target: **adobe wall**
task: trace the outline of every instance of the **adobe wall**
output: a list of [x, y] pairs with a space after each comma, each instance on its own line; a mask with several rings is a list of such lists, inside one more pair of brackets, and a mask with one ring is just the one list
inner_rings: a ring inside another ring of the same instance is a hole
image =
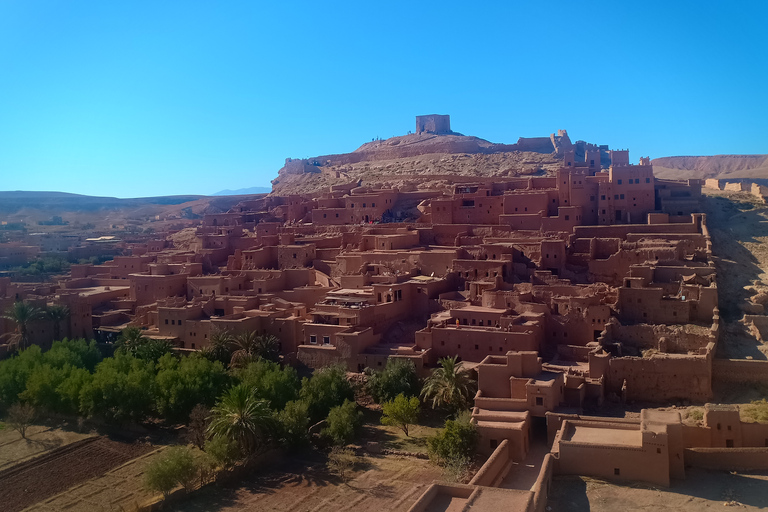
[[499, 443], [497, 447], [470, 481], [470, 485], [492, 486], [500, 477], [502, 472], [510, 460], [510, 443], [506, 438]]
[[768, 470], [768, 447], [762, 448], [686, 448], [684, 451], [684, 458], [686, 466], [715, 470], [738, 471], [747, 471]]
[[715, 344], [713, 343], [708, 355], [654, 354], [648, 358], [630, 357], [611, 358], [607, 376], [610, 389], [618, 392], [626, 381], [626, 399], [656, 402], [684, 399], [700, 402], [710, 399], [712, 395], [711, 378], [711, 352]]
[[768, 361], [762, 360], [748, 360], [720, 359], [718, 358], [713, 360], [713, 379], [722, 382], [755, 383], [761, 383], [768, 384]]
[[[650, 442], [643, 438], [643, 446], [610, 445], [604, 444], [574, 442], [556, 438], [557, 455], [555, 473], [565, 475], [584, 475], [619, 481], [641, 481], [668, 487], [670, 483], [669, 474], [669, 461], [666, 446], [666, 436], [657, 442]], [[570, 428], [566, 420], [563, 430]], [[660, 448], [659, 453], [655, 448]], [[638, 437], [642, 432], [638, 431]]]

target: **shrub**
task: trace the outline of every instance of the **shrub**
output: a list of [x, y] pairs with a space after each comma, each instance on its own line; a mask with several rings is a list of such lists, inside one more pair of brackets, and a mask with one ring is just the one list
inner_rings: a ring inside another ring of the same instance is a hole
[[335, 407], [330, 410], [327, 419], [327, 426], [322, 432], [323, 435], [331, 439], [334, 444], [341, 445], [350, 442], [354, 437], [361, 423], [362, 412], [357, 411], [357, 405], [354, 401], [345, 400], [343, 404]]
[[470, 422], [470, 413], [466, 411], [463, 413], [459, 414], [456, 420], [447, 420], [444, 429], [434, 436], [428, 439], [428, 452], [431, 458], [439, 464], [444, 465], [457, 461], [463, 458], [471, 458], [478, 440], [478, 433], [475, 425]]
[[186, 446], [174, 446], [167, 449], [163, 454], [148, 465], [144, 474], [144, 484], [148, 490], [161, 492], [166, 499], [170, 493], [177, 485], [181, 485], [188, 492], [193, 489], [205, 461], [196, 451]]
[[237, 443], [233, 440], [221, 435], [217, 435], [212, 437], [206, 441], [204, 451], [220, 466], [224, 468], [228, 468], [234, 465], [239, 458], [239, 451]]

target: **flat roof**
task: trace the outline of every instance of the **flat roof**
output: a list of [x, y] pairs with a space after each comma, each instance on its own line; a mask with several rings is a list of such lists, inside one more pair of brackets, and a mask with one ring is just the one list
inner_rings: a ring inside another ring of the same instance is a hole
[[573, 442], [589, 444], [610, 445], [621, 446], [642, 447], [642, 434], [640, 430], [628, 430], [612, 428], [605, 428], [582, 426], [577, 425], [572, 427], [571, 434], [567, 440]]

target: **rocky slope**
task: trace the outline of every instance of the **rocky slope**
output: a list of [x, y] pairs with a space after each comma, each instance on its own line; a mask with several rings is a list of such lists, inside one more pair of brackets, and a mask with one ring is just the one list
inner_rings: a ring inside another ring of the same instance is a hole
[[657, 158], [652, 160], [655, 175], [660, 178], [677, 179], [686, 179], [693, 178], [706, 179], [710, 178], [729, 179], [741, 178], [762, 179], [768, 178], [768, 155], [717, 155], [713, 156], [682, 156]]
[[[326, 155], [304, 160], [288, 160], [273, 182], [273, 193], [278, 195], [312, 193], [326, 189], [331, 186], [362, 180], [365, 185], [397, 187], [404, 189], [449, 186], [455, 177], [479, 177], [514, 176], [532, 174], [544, 174], [557, 168], [563, 158], [555, 156], [552, 144], [547, 138], [528, 139], [524, 149], [532, 148], [536, 151], [521, 151], [521, 140], [516, 144], [495, 144], [480, 138], [460, 135], [412, 134], [364, 144], [352, 153], [337, 155]], [[531, 139], [539, 144], [530, 144]]]

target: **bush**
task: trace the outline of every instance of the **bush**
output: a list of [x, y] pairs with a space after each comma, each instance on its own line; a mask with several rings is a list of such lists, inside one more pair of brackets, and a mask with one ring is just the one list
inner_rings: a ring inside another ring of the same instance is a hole
[[382, 404], [383, 415], [380, 422], [385, 425], [395, 426], [401, 428], [407, 437], [409, 434], [409, 425], [414, 424], [418, 421], [418, 416], [420, 409], [420, 403], [417, 397], [406, 398], [407, 397], [401, 393], [393, 400]]
[[331, 409], [328, 415], [326, 428], [322, 432], [323, 435], [331, 439], [334, 444], [340, 445], [348, 443], [353, 439], [361, 423], [362, 413], [357, 410], [357, 405], [354, 401], [345, 400], [343, 404], [335, 407]]
[[224, 436], [218, 435], [212, 437], [206, 441], [204, 451], [220, 466], [224, 468], [228, 468], [234, 465], [239, 459], [239, 451], [237, 442]]
[[280, 441], [283, 446], [290, 449], [296, 449], [304, 446], [309, 442], [308, 431], [309, 426], [308, 405], [305, 401], [300, 400], [288, 402], [283, 410], [278, 413], [278, 419], [280, 430]]
[[187, 492], [192, 490], [200, 472], [199, 459], [190, 447], [182, 446], [175, 446], [167, 449], [163, 454], [148, 465], [144, 474], [145, 487], [151, 491], [160, 491], [166, 499], [171, 491], [178, 485], [183, 486]]
[[420, 392], [420, 386], [414, 363], [412, 361], [405, 359], [390, 358], [384, 370], [380, 372], [373, 371], [368, 380], [366, 387], [369, 394], [373, 397], [376, 402], [380, 403], [393, 400], [400, 394], [407, 396], [418, 396]]
[[444, 429], [434, 436], [428, 439], [428, 452], [431, 459], [442, 465], [446, 465], [454, 463], [464, 458], [471, 458], [474, 452], [478, 439], [478, 433], [475, 425], [470, 422], [470, 413], [467, 410], [463, 413], [459, 414], [456, 420], [447, 420]]
[[354, 391], [346, 376], [346, 372], [343, 366], [337, 365], [318, 369], [310, 380], [305, 377], [302, 381], [300, 393], [300, 398], [308, 404], [310, 421], [314, 423], [326, 418], [332, 408], [341, 405], [347, 400], [354, 401]]

